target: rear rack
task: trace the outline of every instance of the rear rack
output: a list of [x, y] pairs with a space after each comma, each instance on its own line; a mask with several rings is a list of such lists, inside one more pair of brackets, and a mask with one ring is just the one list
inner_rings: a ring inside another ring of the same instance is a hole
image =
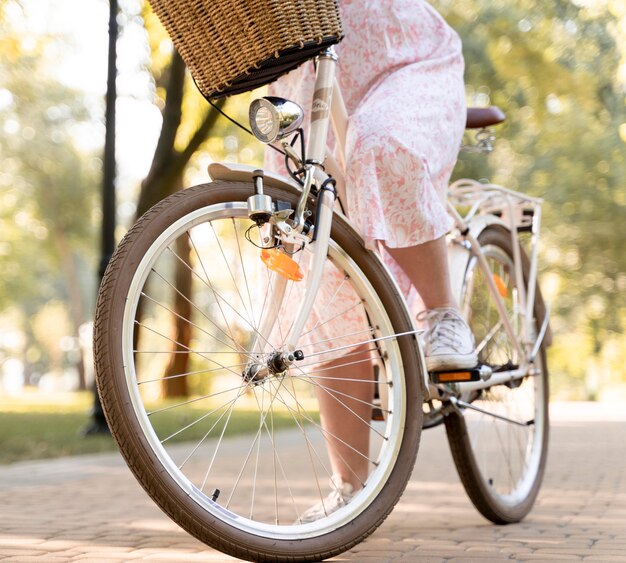
[[454, 206], [465, 222], [469, 221], [477, 215], [493, 215], [498, 217], [506, 224], [514, 227], [520, 232], [536, 232], [539, 227], [541, 207], [543, 200], [539, 198], [535, 198], [503, 187], [495, 184], [482, 183], [469, 179], [460, 179], [449, 186], [448, 195], [449, 202]]

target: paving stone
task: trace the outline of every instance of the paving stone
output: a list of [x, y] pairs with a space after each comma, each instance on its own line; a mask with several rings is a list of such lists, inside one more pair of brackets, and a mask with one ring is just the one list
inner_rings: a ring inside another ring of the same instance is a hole
[[[401, 501], [376, 533], [348, 552], [332, 559], [338, 561], [440, 563], [568, 561], [626, 562], [626, 450], [622, 445], [626, 419], [623, 413], [608, 412], [602, 405], [557, 405], [552, 421], [551, 447], [543, 486], [533, 510], [523, 522], [503, 527], [492, 525], [476, 512], [459, 482], [446, 442], [445, 430], [440, 427], [424, 432], [414, 475]], [[195, 561], [206, 563], [231, 563], [238, 560], [210, 549], [178, 528], [148, 498], [116, 453], [0, 466], [0, 561], [72, 562]]]
[[31, 556], [16, 556], [12, 557], [2, 558], [2, 561], [9, 562], [40, 563], [38, 562], [47, 563], [67, 563], [69, 559], [61, 557], [54, 555], [54, 556], [46, 554], [45, 556], [39, 556], [35, 558]]
[[626, 553], [621, 555], [597, 555], [587, 556], [583, 558], [583, 561], [608, 562], [606, 563], [613, 562], [619, 562], [624, 563], [626, 560]]
[[446, 560], [440, 557], [428, 556], [421, 556], [418, 554], [407, 554], [397, 560], [397, 561], [417, 563], [444, 563]]
[[474, 552], [468, 552], [465, 554], [460, 556], [456, 555], [448, 561], [453, 561], [458, 563], [463, 562], [469, 562], [488, 561], [489, 563], [493, 563], [496, 561], [512, 561], [511, 557], [505, 554], [492, 552], [493, 551], [478, 551]]
[[21, 549], [17, 548], [0, 548], [1, 552], [4, 556], [20, 556], [29, 557], [32, 559], [39, 557], [46, 554], [46, 551], [29, 549], [30, 548], [25, 548]]

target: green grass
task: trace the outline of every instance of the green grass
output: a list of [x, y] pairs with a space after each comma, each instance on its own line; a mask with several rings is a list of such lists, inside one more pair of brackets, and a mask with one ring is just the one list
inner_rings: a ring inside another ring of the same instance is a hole
[[[112, 451], [116, 449], [115, 441], [108, 435], [81, 436], [81, 432], [90, 422], [89, 413], [93, 399], [90, 393], [70, 393], [45, 397], [40, 394], [30, 394], [18, 399], [1, 399], [0, 404], [0, 464], [29, 460]], [[184, 406], [160, 414], [154, 422], [160, 437], [165, 437], [200, 418], [205, 412], [197, 406]], [[226, 436], [257, 431], [259, 422], [259, 414], [255, 410], [239, 411], [230, 418]], [[220, 413], [199, 422], [172, 440], [179, 441], [201, 439]], [[284, 427], [292, 420], [288, 413], [275, 413], [274, 418], [274, 427]], [[215, 432], [220, 433], [221, 427], [218, 422]]]
[[99, 435], [86, 438], [79, 433], [90, 421], [89, 413], [93, 399], [89, 393], [77, 393], [47, 396], [37, 393], [17, 398], [3, 399], [0, 403], [0, 463], [4, 464], [19, 461], [110, 451], [114, 451], [116, 447], [112, 438], [107, 435]]

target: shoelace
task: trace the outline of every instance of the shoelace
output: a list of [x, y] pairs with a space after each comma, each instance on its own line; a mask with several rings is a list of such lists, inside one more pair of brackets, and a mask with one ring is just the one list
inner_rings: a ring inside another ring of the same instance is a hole
[[[427, 322], [429, 327], [425, 332], [424, 336], [426, 342], [430, 348], [431, 353], [438, 349], [450, 347], [455, 348], [463, 343], [454, 325], [459, 324], [463, 327], [464, 322], [454, 309], [448, 309], [440, 310], [434, 309], [420, 312], [417, 316], [417, 320]], [[444, 320], [450, 322], [443, 322]]]

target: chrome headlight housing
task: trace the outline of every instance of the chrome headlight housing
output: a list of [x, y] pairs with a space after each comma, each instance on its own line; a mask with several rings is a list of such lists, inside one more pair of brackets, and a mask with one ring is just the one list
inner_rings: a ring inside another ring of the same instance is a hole
[[304, 115], [302, 108], [294, 102], [278, 97], [268, 96], [266, 97], [257, 99], [252, 102], [249, 109], [249, 118], [252, 131], [255, 137], [264, 143], [269, 143], [282, 138], [288, 135], [297, 129], [301, 125]]

